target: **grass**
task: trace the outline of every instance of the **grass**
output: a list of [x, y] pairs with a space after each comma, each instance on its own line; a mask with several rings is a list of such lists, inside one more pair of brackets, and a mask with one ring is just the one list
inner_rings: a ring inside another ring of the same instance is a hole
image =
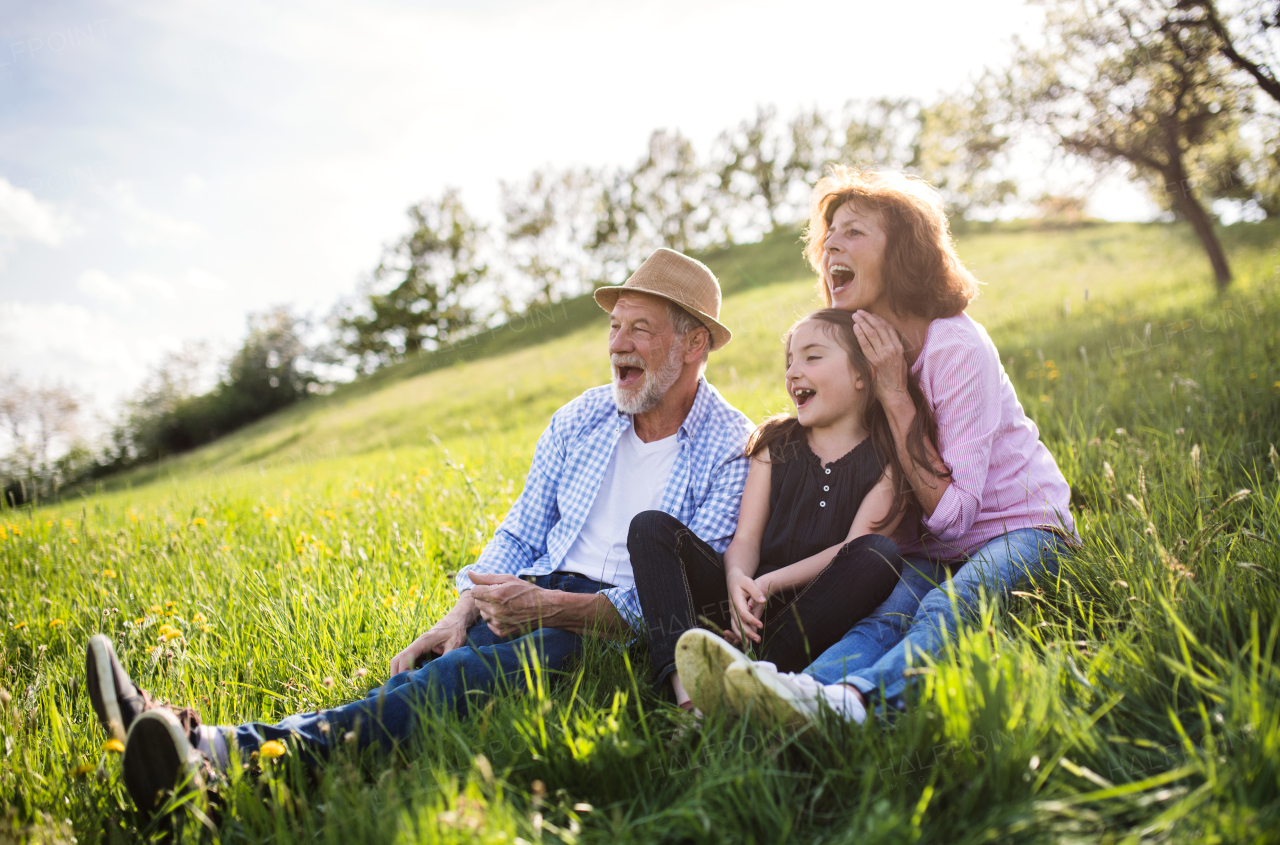
[[[1030, 586], [1002, 607], [988, 606], [970, 632], [921, 676], [913, 707], [891, 725], [822, 725], [801, 733], [765, 733], [740, 720], [711, 721], [702, 733], [675, 739], [676, 713], [647, 690], [645, 651], [592, 648], [568, 679], [533, 678], [530, 693], [500, 695], [473, 718], [429, 716], [412, 749], [394, 757], [343, 758], [310, 775], [290, 756], [234, 776], [216, 835], [194, 820], [182, 836], [231, 842], [957, 841], [1268, 841], [1280, 827], [1280, 511], [1275, 436], [1280, 429], [1280, 227], [1271, 222], [1223, 231], [1239, 280], [1225, 297], [1215, 296], [1190, 232], [1175, 226], [1104, 225], [1052, 233], [998, 230], [966, 234], [960, 250], [988, 286], [972, 310], [1000, 347], [1010, 377], [1071, 484], [1085, 545], [1053, 582]], [[108, 631], [137, 680], [164, 698], [198, 705], [209, 722], [269, 719], [346, 700], [382, 679], [390, 658], [453, 602], [450, 574], [473, 559], [518, 491], [536, 438], [554, 407], [608, 376], [599, 321], [473, 360], [397, 376], [305, 404], [190, 455], [119, 479], [115, 488], [41, 509], [0, 514], [0, 684], [10, 696], [0, 709], [0, 839], [128, 843], [157, 833], [140, 828], [82, 690], [83, 644], [91, 632]], [[713, 358], [708, 377], [753, 418], [784, 408], [778, 338], [792, 318], [810, 308], [812, 291], [784, 238], [711, 257], [745, 280], [724, 304], [736, 340]]]

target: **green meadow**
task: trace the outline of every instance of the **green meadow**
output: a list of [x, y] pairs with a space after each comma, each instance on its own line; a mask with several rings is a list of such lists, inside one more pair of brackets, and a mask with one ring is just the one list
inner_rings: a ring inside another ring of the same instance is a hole
[[[1237, 281], [1225, 295], [1213, 294], [1208, 265], [1185, 226], [1109, 224], [1050, 231], [1012, 224], [966, 229], [959, 251], [986, 287], [969, 312], [989, 329], [1025, 407], [1068, 479], [1084, 545], [1054, 580], [1027, 586], [1002, 606], [990, 602], [958, 644], [920, 672], [913, 707], [892, 722], [856, 727], [830, 722], [798, 732], [765, 732], [746, 719], [711, 719], [701, 731], [679, 732], [679, 712], [648, 689], [646, 649], [592, 647], [567, 678], [529, 672], [530, 692], [500, 694], [469, 718], [428, 713], [413, 744], [394, 756], [341, 754], [322, 770], [309, 772], [293, 757], [243, 761], [215, 806], [180, 810], [179, 838], [191, 841], [377, 843], [1173, 841], [1262, 842], [1280, 837], [1280, 390], [1280, 220], [1223, 229]], [[106, 631], [137, 681], [163, 699], [199, 707], [207, 723], [268, 720], [345, 701], [384, 680], [390, 658], [453, 604], [452, 573], [474, 559], [520, 490], [535, 441], [555, 408], [608, 377], [605, 314], [580, 300], [552, 307], [441, 356], [416, 360], [292, 408], [200, 450], [35, 509], [0, 511], [0, 841], [133, 842], [166, 834], [139, 824], [83, 690], [84, 641]], [[710, 361], [707, 378], [754, 420], [786, 409], [779, 336], [816, 301], [794, 231], [705, 256], [726, 285], [723, 319], [736, 338]]]

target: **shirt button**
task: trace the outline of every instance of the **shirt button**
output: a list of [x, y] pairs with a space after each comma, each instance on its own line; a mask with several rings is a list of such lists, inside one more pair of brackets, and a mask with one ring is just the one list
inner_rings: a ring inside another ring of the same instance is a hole
[[829, 486], [824, 485], [824, 492], [830, 491], [829, 490]]
[[819, 505], [821, 506], [819, 507], [825, 507], [826, 503], [825, 501], [820, 501]]
[[831, 473], [831, 469], [830, 468], [826, 468], [828, 469], [825, 469], [825, 474], [829, 475]]

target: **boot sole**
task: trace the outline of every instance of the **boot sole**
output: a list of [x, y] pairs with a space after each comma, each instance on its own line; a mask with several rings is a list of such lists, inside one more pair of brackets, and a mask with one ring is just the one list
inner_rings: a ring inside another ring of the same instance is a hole
[[169, 793], [203, 792], [204, 784], [198, 762], [198, 753], [192, 747], [181, 724], [172, 713], [158, 708], [141, 713], [130, 727], [122, 763], [125, 785], [140, 812], [149, 820], [164, 805]]
[[683, 633], [677, 643], [675, 657], [677, 673], [695, 705], [705, 715], [720, 711], [731, 704], [725, 695], [724, 679], [727, 668], [736, 664], [749, 665], [747, 657], [720, 637], [706, 630], [695, 628]]
[[114, 675], [111, 657], [113, 650], [110, 641], [105, 635], [95, 634], [90, 638], [86, 651], [86, 665], [87, 691], [92, 706], [100, 722], [110, 737], [124, 743], [127, 738], [127, 732], [116, 694]]
[[724, 681], [726, 692], [733, 706], [740, 712], [745, 712], [749, 709], [769, 725], [796, 728], [804, 727], [814, 721], [815, 715], [795, 698], [794, 694], [784, 685], [768, 674], [757, 672], [753, 665], [734, 666], [726, 670]]

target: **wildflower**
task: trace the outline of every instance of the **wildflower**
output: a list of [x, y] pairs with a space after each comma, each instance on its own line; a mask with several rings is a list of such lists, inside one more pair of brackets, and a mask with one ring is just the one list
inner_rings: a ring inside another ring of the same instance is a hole
[[27, 627], [28, 623], [24, 621], [14, 624], [13, 629], [16, 630], [21, 630]]
[[124, 749], [124, 744], [119, 739], [111, 738], [104, 743], [102, 750], [117, 753], [123, 753]]
[[475, 555], [479, 555], [483, 550], [484, 546], [481, 544], [477, 544], [472, 546], [469, 550], [471, 554]]
[[207, 633], [211, 632], [212, 628], [208, 625], [203, 625], [200, 629], [201, 633]]
[[50, 628], [56, 628], [61, 626], [65, 623], [59, 618], [55, 618], [50, 620], [48, 624]]
[[228, 545], [221, 545], [220, 548], [221, 551], [229, 551], [231, 547]]
[[259, 756], [263, 759], [274, 759], [282, 756], [286, 754], [287, 750], [283, 744], [273, 739], [262, 744], [259, 749]]
[[207, 618], [201, 613], [196, 613], [192, 618], [192, 623], [203, 623], [207, 621]]
[[160, 613], [163, 609], [158, 605], [153, 605], [149, 607], [150, 612], [155, 613]]
[[102, 576], [109, 579], [115, 579], [116, 575], [115, 571], [111, 569], [104, 569], [102, 572]]
[[139, 617], [134, 620], [135, 624], [139, 625], [140, 626], [144, 623], [144, 619], [143, 617]]
[[368, 670], [362, 667], [357, 669], [355, 673], [356, 677], [362, 679], [367, 676]]
[[323, 685], [328, 689], [332, 689], [335, 684], [333, 677], [327, 676], [322, 680]]
[[1046, 403], [1050, 402], [1050, 397], [1042, 393], [1039, 398], [1042, 403]]
[[192, 526], [194, 527], [207, 525], [207, 521], [201, 517], [197, 517], [192, 520]]
[[[74, 545], [78, 545], [78, 539], [74, 537], [70, 538], [69, 539], [70, 543]], [[1241, 416], [1243, 419], [1243, 414]]]
[[71, 774], [75, 777], [82, 777], [93, 771], [96, 767], [96, 764], [86, 763], [75, 768]]
[[167, 608], [171, 608], [176, 606], [176, 602], [172, 601], [168, 601], [164, 603], [164, 607]]

